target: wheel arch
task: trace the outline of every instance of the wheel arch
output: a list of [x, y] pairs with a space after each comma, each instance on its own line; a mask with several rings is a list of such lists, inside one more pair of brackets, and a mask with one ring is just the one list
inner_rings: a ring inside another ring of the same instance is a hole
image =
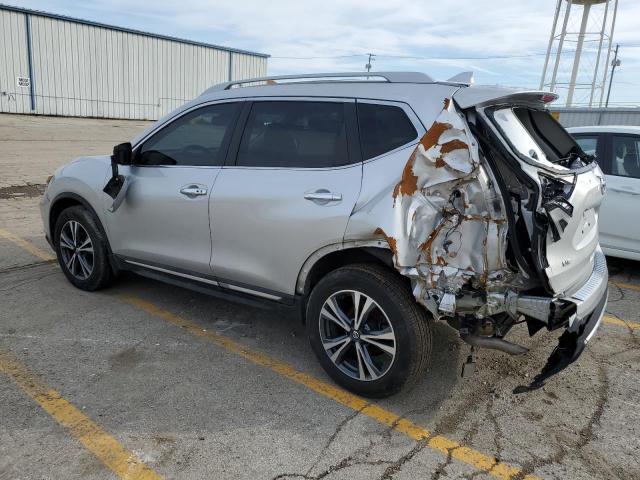
[[374, 263], [384, 266], [390, 274], [400, 278], [406, 285], [411, 290], [410, 280], [398, 273], [393, 264], [393, 254], [385, 242], [377, 240], [371, 241], [342, 243], [325, 246], [313, 253], [305, 262], [299, 273], [296, 286], [296, 293], [303, 298], [302, 304], [303, 322], [307, 298], [313, 288], [319, 280], [332, 271], [344, 266], [357, 263]]
[[56, 241], [54, 237], [55, 227], [57, 220], [62, 212], [66, 209], [73, 206], [81, 206], [87, 209], [92, 214], [96, 221], [98, 227], [107, 240], [107, 249], [110, 255], [112, 254], [109, 239], [100, 217], [90, 203], [84, 197], [72, 192], [65, 192], [56, 196], [52, 202], [49, 211], [49, 230], [51, 233], [51, 241], [54, 246]]

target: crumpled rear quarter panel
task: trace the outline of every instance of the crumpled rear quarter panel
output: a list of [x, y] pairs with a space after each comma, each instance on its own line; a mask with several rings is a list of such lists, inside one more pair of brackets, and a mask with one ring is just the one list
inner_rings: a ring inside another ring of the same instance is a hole
[[417, 145], [364, 164], [361, 199], [353, 213], [346, 239], [361, 239], [384, 238], [392, 252], [395, 266], [398, 271], [411, 279], [416, 299], [437, 316], [455, 311], [455, 296], [461, 289], [489, 291], [503, 290], [513, 275], [506, 267], [505, 256], [507, 224], [501, 199], [490, 171], [479, 158], [478, 145], [450, 97], [441, 99], [440, 110]]

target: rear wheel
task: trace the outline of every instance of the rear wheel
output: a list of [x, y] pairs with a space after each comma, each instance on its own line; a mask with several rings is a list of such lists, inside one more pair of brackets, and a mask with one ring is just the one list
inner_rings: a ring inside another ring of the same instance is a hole
[[94, 216], [85, 208], [81, 206], [73, 206], [64, 210], [57, 219], [55, 227], [55, 244], [58, 261], [67, 279], [74, 285], [83, 290], [91, 291], [104, 288], [113, 282], [114, 275], [108, 257], [107, 241]]
[[431, 348], [431, 332], [426, 313], [416, 302], [411, 293], [396, 275], [383, 267], [372, 264], [359, 264], [340, 268], [330, 273], [315, 286], [310, 296], [307, 308], [307, 331], [313, 350], [327, 373], [338, 383], [348, 389], [360, 394], [373, 397], [385, 397], [411, 385], [423, 375], [428, 365]]

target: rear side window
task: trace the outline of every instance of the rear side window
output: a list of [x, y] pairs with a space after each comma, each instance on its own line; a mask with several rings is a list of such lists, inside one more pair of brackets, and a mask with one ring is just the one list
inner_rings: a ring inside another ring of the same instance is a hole
[[223, 103], [225, 104], [211, 105], [195, 110], [184, 115], [163, 128], [144, 143], [137, 154], [135, 162], [139, 165], [212, 166], [222, 165], [226, 152], [224, 147], [228, 142], [238, 111], [238, 103]]
[[418, 134], [416, 130], [402, 108], [396, 106], [366, 103], [358, 103], [357, 108], [361, 147], [364, 161], [365, 160], [387, 153], [416, 139]]
[[612, 136], [612, 151], [611, 174], [620, 176], [640, 178], [640, 137], [636, 136]]
[[336, 102], [278, 101], [262, 101], [253, 104], [240, 144], [237, 159], [237, 166], [305, 168], [331, 167], [348, 163], [348, 158], [345, 115], [345, 104]]

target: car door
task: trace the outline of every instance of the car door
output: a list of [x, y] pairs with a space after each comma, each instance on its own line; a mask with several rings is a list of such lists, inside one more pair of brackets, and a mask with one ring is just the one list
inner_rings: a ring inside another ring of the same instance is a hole
[[119, 171], [128, 177], [130, 183], [123, 203], [116, 211], [106, 213], [113, 252], [123, 257], [131, 263], [210, 274], [211, 240], [209, 218], [209, 196], [224, 160], [240, 108], [238, 102], [228, 102], [207, 105], [188, 110], [154, 132], [135, 147], [133, 154], [133, 166], [122, 166]]
[[607, 192], [600, 210], [600, 236], [602, 245], [606, 248], [619, 250], [618, 254], [624, 256], [624, 252], [640, 253], [640, 224], [637, 220], [640, 209], [640, 136], [628, 134], [612, 134], [607, 135], [608, 139], [606, 153], [607, 160], [606, 169]]
[[315, 251], [324, 246], [342, 242], [347, 223], [360, 190], [362, 170], [355, 128], [355, 104], [353, 100], [335, 99], [254, 99], [246, 108], [243, 132], [235, 138], [231, 148], [231, 163], [222, 169], [211, 197], [212, 236], [213, 240], [212, 268], [222, 286], [272, 298], [293, 295], [298, 274], [305, 260]]

